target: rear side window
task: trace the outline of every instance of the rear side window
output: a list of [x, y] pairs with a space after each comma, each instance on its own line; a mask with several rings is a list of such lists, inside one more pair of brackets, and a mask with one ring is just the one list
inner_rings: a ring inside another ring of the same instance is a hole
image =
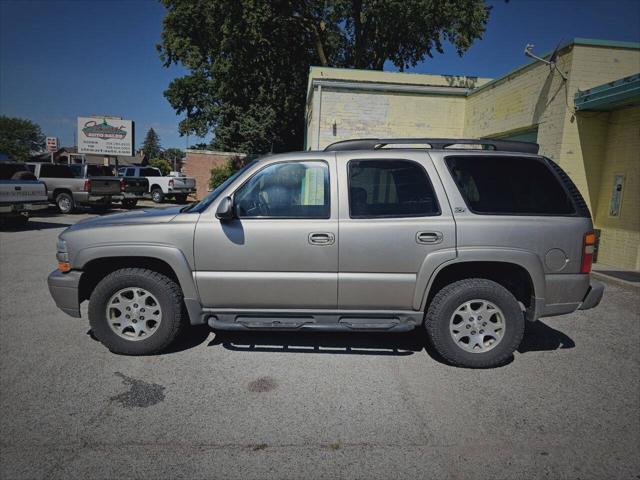
[[351, 218], [400, 217], [415, 217], [440, 215], [440, 209], [434, 191], [425, 171], [418, 163], [406, 160], [353, 160], [348, 163], [349, 179], [349, 205]]
[[65, 165], [47, 164], [42, 164], [40, 170], [40, 178], [74, 178], [74, 174], [70, 167]]
[[89, 177], [98, 176], [114, 176], [113, 167], [109, 166], [99, 165], [87, 165], [87, 173]]
[[150, 168], [146, 167], [148, 168], [141, 168], [140, 171], [140, 175], [143, 176], [162, 176], [159, 170], [155, 168]]
[[576, 213], [574, 205], [559, 180], [543, 162], [534, 158], [527, 158], [476, 156], [470, 157], [447, 157], [446, 163], [468, 207], [472, 212], [480, 214], [513, 215], [571, 215]]
[[12, 178], [16, 173], [27, 171], [26, 165], [22, 164], [0, 163], [0, 180], [8, 180]]

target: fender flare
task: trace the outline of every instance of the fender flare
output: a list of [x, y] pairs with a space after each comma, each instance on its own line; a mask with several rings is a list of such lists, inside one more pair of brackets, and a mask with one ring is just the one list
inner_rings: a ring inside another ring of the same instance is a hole
[[[450, 265], [469, 262], [497, 262], [516, 265], [522, 267], [530, 276], [533, 286], [533, 295], [537, 304], [543, 302], [545, 295], [545, 276], [543, 267], [539, 257], [535, 254], [525, 250], [495, 247], [471, 247], [458, 249], [458, 255], [453, 259], [440, 263], [438, 267], [433, 270], [426, 283], [426, 288], [417, 288], [414, 297], [414, 308], [424, 312], [431, 288], [437, 276], [442, 270]], [[425, 268], [429, 256], [423, 264]], [[421, 285], [419, 277], [417, 287]]]
[[184, 298], [192, 323], [200, 323], [201, 304], [198, 290], [193, 275], [192, 269], [187, 259], [181, 250], [172, 246], [157, 244], [147, 244], [141, 245], [124, 243], [122, 244], [106, 244], [91, 246], [78, 251], [72, 261], [73, 268], [83, 269], [90, 261], [112, 257], [146, 257], [162, 261], [168, 264], [175, 273], [183, 293]]

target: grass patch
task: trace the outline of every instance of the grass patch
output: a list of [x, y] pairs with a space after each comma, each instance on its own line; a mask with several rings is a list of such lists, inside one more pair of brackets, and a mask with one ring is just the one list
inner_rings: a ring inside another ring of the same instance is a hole
[[257, 451], [266, 449], [268, 446], [267, 444], [261, 443], [263, 444], [258, 444], [253, 447], [253, 451]]
[[329, 444], [329, 448], [332, 450], [339, 450], [341, 448], [341, 444], [338, 442], [334, 443]]

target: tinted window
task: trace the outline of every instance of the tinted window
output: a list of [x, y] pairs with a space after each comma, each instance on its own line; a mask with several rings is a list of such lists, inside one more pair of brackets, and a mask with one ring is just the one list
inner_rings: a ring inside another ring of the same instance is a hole
[[135, 169], [131, 168], [127, 168], [126, 171], [126, 176], [135, 176]]
[[256, 173], [235, 195], [235, 202], [238, 216], [244, 218], [256, 217], [279, 218], [330, 218], [330, 195], [327, 163], [316, 161], [310, 162], [293, 162], [273, 164]]
[[150, 168], [146, 167], [148, 168], [141, 168], [140, 171], [140, 176], [162, 176], [160, 171], [158, 169], [154, 168]]
[[360, 160], [349, 162], [349, 190], [350, 216], [354, 218], [431, 216], [440, 214], [439, 206], [430, 182], [424, 169], [416, 162], [404, 160]]
[[82, 165], [72, 165], [68, 168], [70, 168], [76, 178], [79, 178], [83, 176]]
[[575, 213], [574, 205], [557, 178], [542, 161], [532, 158], [494, 157], [450, 157], [446, 160], [451, 173], [469, 208], [475, 213], [490, 214], [522, 214], [563, 215]]
[[42, 164], [40, 170], [40, 178], [74, 178], [74, 175], [70, 167], [66, 165], [46, 164]]
[[16, 173], [23, 172], [28, 171], [27, 166], [23, 164], [7, 163], [0, 163], [0, 179], [5, 180], [12, 179]]
[[98, 176], [114, 176], [114, 167], [110, 166], [98, 165], [87, 165], [87, 173], [89, 177]]

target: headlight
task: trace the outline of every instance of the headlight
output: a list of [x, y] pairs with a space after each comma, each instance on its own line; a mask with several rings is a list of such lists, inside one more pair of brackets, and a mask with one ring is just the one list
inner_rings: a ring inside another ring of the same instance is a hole
[[58, 263], [58, 269], [63, 272], [67, 272], [71, 270], [71, 267], [69, 263], [69, 256], [67, 248], [66, 241], [58, 237], [57, 245], [57, 249], [56, 256]]
[[67, 248], [66, 241], [61, 238], [58, 238], [56, 248], [57, 248], [57, 252], [63, 253], [67, 253]]

